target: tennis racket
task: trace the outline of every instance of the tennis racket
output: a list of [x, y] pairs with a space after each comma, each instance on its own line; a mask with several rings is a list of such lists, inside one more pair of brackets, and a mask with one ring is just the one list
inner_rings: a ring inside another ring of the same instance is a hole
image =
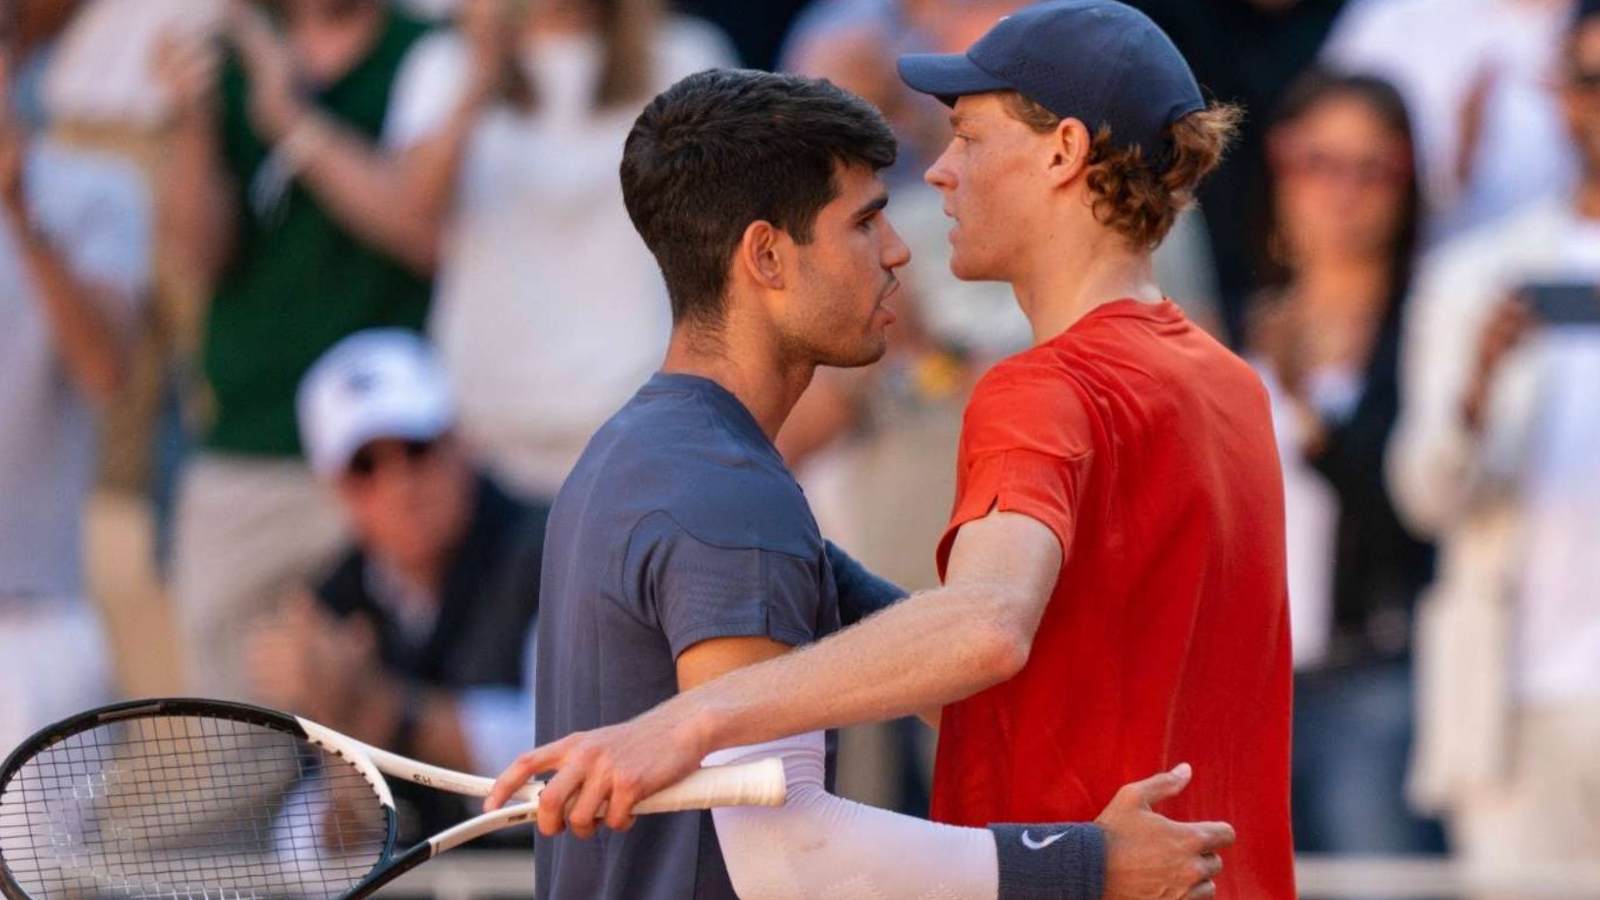
[[[461, 823], [396, 854], [396, 814], [386, 775], [464, 796], [487, 796], [493, 781], [418, 762], [371, 746], [304, 719], [247, 705], [196, 699], [160, 699], [115, 704], [77, 715], [29, 737], [0, 767], [0, 893], [11, 900], [102, 897], [232, 900], [275, 897], [361, 898], [434, 856], [488, 833], [532, 821], [543, 782], [531, 782], [515, 795], [517, 802]], [[706, 768], [634, 806], [634, 813], [659, 813], [737, 805], [780, 805], [786, 792], [782, 763], [772, 759], [752, 764]]]

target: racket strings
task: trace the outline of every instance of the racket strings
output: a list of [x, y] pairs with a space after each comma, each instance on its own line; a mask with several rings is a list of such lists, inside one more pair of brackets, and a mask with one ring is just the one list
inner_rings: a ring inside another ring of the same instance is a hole
[[100, 725], [65, 738], [27, 761], [0, 793], [0, 857], [23, 890], [38, 900], [92, 895], [181, 898], [333, 897], [352, 888], [381, 860], [389, 837], [389, 816], [360, 771], [293, 735], [256, 724], [224, 718], [171, 716], [124, 720]]

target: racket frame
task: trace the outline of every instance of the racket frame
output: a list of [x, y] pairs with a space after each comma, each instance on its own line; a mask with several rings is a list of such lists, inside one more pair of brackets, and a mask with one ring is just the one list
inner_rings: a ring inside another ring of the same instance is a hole
[[[352, 895], [394, 861], [397, 826], [395, 804], [388, 784], [370, 758], [363, 755], [367, 745], [314, 723], [314, 730], [305, 729], [305, 720], [273, 710], [242, 703], [196, 698], [158, 698], [119, 702], [80, 713], [39, 730], [11, 752], [0, 766], [0, 796], [30, 760], [62, 741], [101, 726], [129, 720], [180, 717], [209, 718], [241, 722], [292, 735], [349, 762], [373, 790], [384, 812], [386, 836], [376, 865], [348, 896]], [[5, 858], [0, 853], [0, 894], [9, 900], [36, 900], [21, 887]], [[374, 888], [388, 882], [392, 877], [378, 882]], [[400, 855], [409, 856], [414, 848]]]
[[[511, 795], [516, 802], [462, 822], [395, 854], [397, 822], [394, 800], [385, 775], [465, 797], [487, 797], [495, 780], [420, 762], [364, 743], [313, 721], [249, 704], [197, 698], [160, 698], [126, 701], [84, 712], [41, 729], [12, 751], [0, 765], [0, 795], [32, 758], [71, 736], [120, 721], [165, 717], [214, 718], [241, 722], [293, 735], [349, 763], [373, 789], [385, 815], [386, 835], [378, 860], [364, 878], [341, 896], [339, 900], [357, 900], [371, 894], [432, 857], [494, 831], [535, 821], [542, 782], [532, 781]], [[775, 758], [738, 766], [704, 769], [675, 786], [635, 804], [635, 814], [709, 808], [711, 796], [726, 797], [731, 789], [741, 804], [774, 806], [783, 804], [786, 784], [782, 762]], [[35, 900], [18, 882], [0, 853], [0, 894], [9, 900]]]

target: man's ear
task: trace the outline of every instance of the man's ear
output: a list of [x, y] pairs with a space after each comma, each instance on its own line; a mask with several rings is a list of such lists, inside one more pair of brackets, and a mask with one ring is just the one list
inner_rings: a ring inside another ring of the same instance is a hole
[[1058, 187], [1063, 186], [1080, 177], [1088, 169], [1092, 138], [1085, 124], [1077, 118], [1063, 118], [1051, 133], [1047, 149], [1046, 171], [1051, 184]]
[[735, 267], [743, 271], [756, 286], [770, 290], [782, 290], [786, 285], [784, 263], [783, 245], [790, 240], [786, 233], [764, 220], [756, 220], [747, 227], [735, 251]]

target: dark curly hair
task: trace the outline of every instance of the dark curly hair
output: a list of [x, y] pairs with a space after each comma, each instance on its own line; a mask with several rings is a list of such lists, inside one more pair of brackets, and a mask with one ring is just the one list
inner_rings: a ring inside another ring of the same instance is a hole
[[[1094, 196], [1093, 209], [1099, 221], [1125, 236], [1132, 247], [1152, 250], [1166, 236], [1178, 214], [1192, 205], [1199, 182], [1217, 167], [1236, 134], [1244, 113], [1240, 107], [1226, 104], [1215, 104], [1177, 120], [1168, 128], [1169, 164], [1162, 170], [1145, 160], [1142, 148], [1117, 144], [1108, 126], [1100, 126], [1091, 142], [1087, 183]], [[1062, 118], [1018, 92], [1010, 91], [1000, 94], [1008, 113], [1041, 134], [1057, 128]]]

